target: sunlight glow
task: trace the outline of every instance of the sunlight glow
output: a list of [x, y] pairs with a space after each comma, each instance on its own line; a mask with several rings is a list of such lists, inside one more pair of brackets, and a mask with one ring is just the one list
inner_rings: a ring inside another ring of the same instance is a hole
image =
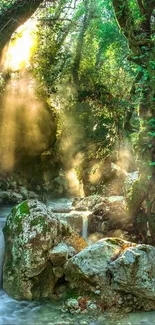
[[20, 70], [23, 68], [27, 68], [30, 64], [29, 60], [30, 60], [31, 51], [35, 43], [35, 36], [33, 32], [36, 26], [36, 20], [32, 19], [31, 19], [17, 29], [16, 34], [17, 32], [17, 36], [16, 38], [11, 40], [6, 54], [5, 64], [5, 68], [7, 68], [15, 71]]
[[17, 162], [18, 156], [24, 154], [32, 156], [45, 151], [49, 146], [49, 140], [51, 136], [51, 126], [52, 128], [50, 113], [44, 109], [44, 104], [36, 97], [35, 90], [37, 86], [32, 78], [32, 74], [25, 71], [20, 78], [16, 74], [8, 82], [1, 102], [2, 110], [0, 118], [1, 118], [0, 135], [0, 166], [3, 171], [11, 171]]
[[70, 170], [66, 172], [66, 179], [68, 180], [69, 188], [71, 194], [76, 196], [79, 195], [80, 189], [80, 185], [79, 181], [77, 177], [76, 170], [75, 172], [74, 168], [70, 169]]

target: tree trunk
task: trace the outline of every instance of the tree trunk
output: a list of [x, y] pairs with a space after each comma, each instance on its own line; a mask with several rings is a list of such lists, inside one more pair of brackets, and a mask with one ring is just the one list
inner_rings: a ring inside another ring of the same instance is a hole
[[0, 54], [1, 56], [2, 51], [5, 46], [9, 41], [12, 35], [18, 27], [25, 23], [32, 15], [43, 1], [44, 0], [17, 0], [12, 4], [10, 4], [3, 9], [2, 10], [0, 14]]
[[79, 34], [76, 47], [76, 51], [74, 60], [72, 68], [72, 72], [73, 80], [75, 86], [78, 91], [80, 87], [79, 80], [79, 71], [82, 54], [82, 50], [83, 46], [85, 33], [87, 29], [89, 16], [89, 10], [88, 6], [89, 0], [85, 0], [84, 2], [85, 8], [85, 13], [83, 19], [81, 30]]
[[127, 38], [129, 46], [132, 52], [130, 56], [130, 60], [139, 65], [139, 69], [142, 73], [142, 74], [139, 86], [140, 92], [139, 112], [140, 124], [140, 130], [138, 138], [138, 162], [140, 174], [139, 180], [133, 185], [128, 202], [128, 207], [130, 216], [133, 217], [134, 222], [139, 231], [142, 235], [143, 240], [150, 243], [155, 244], [155, 59], [155, 50], [154, 43], [151, 36], [154, 35], [154, 29], [152, 17], [153, 11], [155, 7], [155, 1], [151, 0], [151, 5], [149, 0], [137, 0], [136, 4], [141, 16], [138, 24], [134, 15], [129, 6], [129, 2], [126, 0], [112, 0], [116, 18], [120, 27], [124, 32], [125, 37]]

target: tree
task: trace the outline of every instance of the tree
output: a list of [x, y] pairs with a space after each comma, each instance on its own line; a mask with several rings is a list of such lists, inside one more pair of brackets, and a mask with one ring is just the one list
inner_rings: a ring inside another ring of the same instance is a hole
[[43, 1], [44, 0], [16, 0], [12, 1], [4, 1], [2, 2], [2, 6], [0, 9], [0, 55], [4, 47], [9, 41], [12, 35], [18, 27], [26, 22], [32, 15]]
[[155, 223], [154, 219], [155, 215], [155, 140], [155, 58], [155, 46], [154, 42], [155, 38], [155, 1], [145, 0], [139, 0], [135, 1], [129, 0], [112, 0], [116, 18], [120, 28], [123, 32], [128, 41], [131, 52], [129, 59], [130, 60], [138, 65], [139, 75], [138, 86], [139, 98], [140, 96], [139, 105], [140, 129], [138, 140], [138, 156], [140, 173], [141, 175], [139, 181], [136, 182], [133, 187], [129, 203], [129, 211], [131, 215], [141, 222], [144, 220], [145, 228], [144, 234], [146, 235], [148, 227], [150, 229], [153, 243], [154, 241], [155, 227]]
[[[131, 66], [131, 62], [128, 62], [125, 57], [128, 52], [127, 43], [124, 37], [119, 31], [114, 15], [111, 4], [105, 0], [83, 0], [75, 2], [75, 7], [71, 6], [71, 1], [67, 0], [59, 0], [53, 3], [44, 11], [42, 11], [40, 19], [40, 26], [38, 30], [38, 42], [35, 55], [33, 57], [34, 71], [48, 98], [48, 102], [55, 107], [59, 128], [59, 140], [66, 138], [68, 152], [64, 155], [70, 165], [73, 158], [81, 151], [86, 162], [83, 168], [88, 169], [85, 165], [93, 159], [99, 162], [110, 155], [114, 147], [120, 140], [125, 112], [129, 86], [133, 78]], [[72, 159], [68, 159], [70, 153]]]

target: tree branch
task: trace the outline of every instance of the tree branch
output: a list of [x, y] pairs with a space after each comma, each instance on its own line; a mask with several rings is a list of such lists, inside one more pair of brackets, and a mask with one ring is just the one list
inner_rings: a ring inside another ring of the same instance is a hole
[[86, 0], [84, 1], [85, 7], [85, 13], [83, 19], [81, 30], [79, 34], [76, 47], [76, 51], [74, 60], [72, 68], [72, 72], [74, 84], [75, 84], [78, 90], [79, 87], [79, 70], [81, 59], [82, 54], [82, 50], [83, 46], [85, 33], [87, 29], [88, 25], [89, 13], [88, 2], [89, 4], [88, 0]]
[[130, 28], [129, 30], [131, 20], [134, 27], [134, 23], [131, 10], [129, 8], [127, 0], [112, 0], [114, 11], [116, 18], [117, 21], [120, 27], [124, 32], [125, 35], [128, 39], [129, 32], [130, 34]]
[[[154, 45], [154, 43], [151, 38], [150, 12], [152, 15], [152, 11], [155, 6], [155, 1], [145, 0], [137, 0], [137, 3], [141, 12], [145, 10], [145, 15], [141, 14], [141, 20], [138, 24], [137, 22], [133, 15], [128, 3], [128, 0], [112, 0], [114, 10], [116, 18], [117, 21], [121, 29], [123, 30], [124, 34], [128, 40], [129, 47], [133, 53], [134, 55], [139, 56], [137, 55], [142, 55], [145, 50], [144, 48], [147, 47], [149, 51]], [[146, 8], [146, 4], [147, 1], [152, 4]]]
[[142, 0], [137, 0], [138, 5], [141, 13], [141, 15], [145, 15], [146, 13], [145, 7], [144, 6]]
[[149, 16], [150, 17], [155, 7], [155, 0], [143, 0], [144, 3], [144, 7]]

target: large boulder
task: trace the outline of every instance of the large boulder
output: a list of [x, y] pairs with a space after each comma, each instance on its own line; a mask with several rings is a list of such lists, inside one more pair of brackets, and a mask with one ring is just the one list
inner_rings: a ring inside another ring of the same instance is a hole
[[6, 246], [5, 252], [3, 272], [3, 288], [10, 296], [16, 299], [29, 299], [27, 300], [38, 299], [44, 297], [51, 297], [60, 278], [64, 276], [64, 265], [69, 258], [80, 251], [87, 246], [86, 242], [76, 233], [72, 229], [66, 222], [61, 221], [52, 213], [50, 209], [40, 202], [36, 200], [27, 200], [13, 208], [7, 219], [4, 229], [4, 233]]
[[140, 244], [135, 247], [132, 246], [122, 252], [114, 261], [110, 263], [109, 268], [111, 273], [112, 281], [112, 287], [116, 290], [127, 292], [129, 292], [136, 296], [141, 298], [150, 299], [155, 302], [155, 247], [148, 245]]
[[110, 239], [105, 240], [101, 240], [92, 245], [89, 246], [78, 254], [70, 259], [67, 263], [65, 269], [66, 279], [70, 284], [71, 288], [78, 288], [80, 294], [83, 292], [91, 294], [92, 293], [96, 294], [98, 297], [98, 293], [101, 296], [104, 303], [107, 306], [113, 305], [119, 298], [120, 296], [118, 292], [114, 293], [114, 290], [112, 290], [109, 281], [109, 276], [107, 273], [109, 264], [112, 258], [115, 254], [120, 248], [120, 244], [122, 244], [122, 240]]
[[155, 309], [155, 248], [147, 245], [137, 245], [120, 239], [112, 238], [106, 238], [108, 239], [103, 239], [86, 248], [75, 256], [72, 257], [66, 264], [65, 269], [66, 279], [72, 288], [76, 288], [79, 292], [79, 294], [85, 293], [85, 295], [89, 296], [93, 295], [100, 300], [104, 308], [110, 308], [115, 305], [118, 308], [125, 308], [129, 311], [142, 308], [142, 309], [147, 310]]

